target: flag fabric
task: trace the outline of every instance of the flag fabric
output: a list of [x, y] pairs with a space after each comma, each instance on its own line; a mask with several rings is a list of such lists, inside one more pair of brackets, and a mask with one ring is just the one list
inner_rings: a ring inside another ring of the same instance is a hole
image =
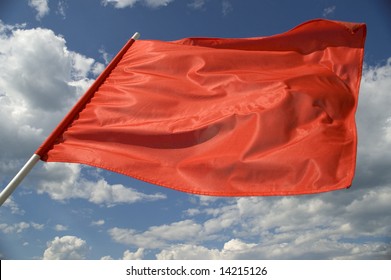
[[152, 40], [140, 40], [124, 51], [103, 78], [98, 79], [83, 102], [79, 103], [75, 114], [59, 127], [60, 132], [42, 145], [36, 152], [45, 161], [81, 163], [109, 170], [162, 186], [194, 194], [225, 196], [293, 195], [325, 192], [349, 187], [353, 180], [356, 162], [357, 136], [355, 118], [362, 67], [366, 29], [365, 24], [329, 21], [320, 19], [306, 22], [287, 32], [275, 36], [242, 39], [190, 38], [168, 42]]

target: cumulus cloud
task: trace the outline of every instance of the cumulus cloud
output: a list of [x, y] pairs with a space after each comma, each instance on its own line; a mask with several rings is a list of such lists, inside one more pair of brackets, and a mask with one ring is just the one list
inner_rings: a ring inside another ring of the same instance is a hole
[[190, 245], [186, 244], [182, 245], [175, 245], [169, 248], [163, 250], [159, 253], [155, 255], [158, 260], [171, 260], [180, 259], [187, 260], [198, 259], [196, 260], [205, 259], [239, 259], [240, 254], [247, 253], [252, 250], [252, 248], [257, 245], [252, 243], [248, 244], [238, 239], [232, 239], [224, 244], [222, 250], [216, 249], [209, 249], [203, 246], [199, 245]]
[[[28, 29], [23, 25], [16, 26], [6, 25], [0, 21], [0, 127], [2, 134], [0, 141], [0, 173], [14, 175], [23, 164], [27, 157], [31, 155], [66, 114], [93, 81], [94, 77], [102, 71], [104, 66], [93, 59], [72, 51], [68, 50], [65, 39], [48, 29]], [[82, 176], [82, 166], [74, 164], [49, 163], [38, 165], [29, 176], [30, 184], [39, 185], [36, 189], [38, 193], [46, 193], [54, 200], [66, 200], [74, 198], [81, 198], [96, 204], [111, 206], [122, 203], [132, 203], [140, 201], [152, 201], [166, 198], [161, 194], [145, 194], [119, 184], [112, 185], [99, 176], [95, 176], [96, 181], [87, 179]], [[7, 205], [17, 212], [17, 204], [12, 200]]]
[[136, 250], [138, 251], [133, 252], [126, 250], [123, 255], [123, 260], [142, 260], [144, 256], [144, 249], [142, 248], [140, 248]]
[[92, 72], [88, 70], [88, 66], [93, 67], [96, 63], [92, 60], [67, 49], [65, 40], [48, 29], [25, 29], [19, 26], [14, 27], [0, 23], [0, 100], [0, 127], [2, 134], [0, 141], [0, 165], [1, 171], [9, 172], [16, 169], [21, 163], [19, 161], [32, 153], [66, 113], [93, 80], [87, 76]]
[[[101, 2], [104, 7], [110, 5], [118, 9], [127, 8], [133, 8], [136, 4], [140, 4], [150, 8], [157, 8], [164, 7], [168, 6], [171, 2], [174, 2], [174, 0], [102, 0]], [[221, 0], [221, 11], [224, 17], [233, 11], [233, 6], [231, 1], [227, 0]], [[192, 0], [187, 6], [192, 9], [197, 10], [203, 10], [206, 6], [207, 0]]]
[[190, 242], [195, 239], [198, 239], [202, 228], [202, 226], [191, 220], [185, 220], [166, 225], [156, 226], [150, 227], [146, 232], [139, 232], [133, 229], [118, 228], [118, 227], [113, 228], [108, 231], [112, 239], [117, 242], [128, 245], [133, 245], [142, 248], [159, 248], [168, 246], [171, 242], [178, 241], [184, 242], [186, 241]]
[[58, 224], [56, 226], [55, 224], [54, 230], [57, 231], [67, 231], [68, 229], [68, 227], [64, 225]]
[[29, 228], [30, 228], [30, 224], [25, 222], [21, 222], [14, 224], [10, 225], [6, 224], [0, 224], [0, 231], [1, 231], [6, 234], [20, 233], [25, 230]]
[[101, 226], [105, 224], [105, 221], [101, 219], [102, 220], [99, 220], [91, 222], [91, 225], [94, 226]]
[[45, 225], [32, 222], [18, 222], [20, 223], [15, 223], [11, 225], [9, 224], [4, 223], [0, 224], [0, 231], [1, 231], [6, 234], [15, 234], [15, 233], [19, 234], [28, 229], [41, 230], [43, 230]]
[[167, 198], [166, 196], [160, 193], [150, 194], [146, 194], [139, 192], [132, 188], [126, 187], [121, 184], [116, 184], [112, 185], [98, 175], [97, 181], [92, 181], [84, 178], [81, 171], [82, 167], [76, 164], [54, 163], [46, 163], [40, 170], [40, 178], [37, 189], [38, 193], [47, 193], [52, 199], [62, 201], [77, 198], [85, 199], [92, 203], [105, 205], [110, 207], [118, 204], [129, 203], [133, 203], [141, 201], [154, 201]]
[[[131, 250], [126, 250], [123, 254], [122, 258], [119, 259], [123, 260], [140, 260], [144, 259], [145, 255], [145, 249], [143, 248], [138, 248], [135, 252], [129, 251]], [[101, 260], [112, 260], [114, 259], [110, 256], [105, 256], [101, 257]]]
[[60, 237], [56, 236], [52, 241], [47, 242], [47, 248], [44, 252], [43, 257], [44, 260], [79, 260], [86, 259], [87, 254], [89, 250], [86, 241], [75, 236], [66, 236]]
[[36, 10], [37, 13], [36, 18], [37, 20], [41, 20], [44, 16], [48, 14], [50, 10], [48, 4], [48, 0], [29, 0], [28, 2], [29, 6]]
[[169, 3], [175, 1], [173, 0], [102, 0], [102, 5], [106, 6], [110, 4], [114, 6], [116, 8], [121, 8], [132, 7], [137, 3], [139, 3], [151, 8], [158, 8], [163, 6], [167, 6]]
[[200, 260], [217, 259], [221, 259], [221, 252], [217, 249], [209, 249], [203, 246], [191, 244], [179, 244], [166, 249], [163, 249], [160, 253], [156, 254], [156, 259], [161, 260]]
[[[244, 259], [323, 259], [327, 259], [334, 255], [339, 255], [330, 259], [388, 259], [391, 255], [390, 247], [380, 243], [365, 244], [343, 243], [320, 240], [311, 245], [311, 252], [307, 254], [302, 253], [300, 246], [293, 248], [287, 243], [263, 246], [252, 243], [246, 243], [239, 240], [233, 239], [224, 244], [223, 249], [209, 249], [204, 246], [198, 245], [176, 245], [163, 250], [155, 256], [159, 260], [166, 260], [217, 259], [221, 260]], [[231, 243], [239, 243], [240, 247], [229, 248]], [[299, 249], [299, 255], [293, 250]]]
[[[109, 230], [110, 237], [118, 243], [150, 249], [161, 249], [155, 256], [159, 259], [316, 259], [384, 259], [390, 256], [391, 208], [391, 189], [387, 187], [379, 187], [367, 192], [346, 190], [338, 193], [330, 193], [314, 196], [274, 198], [244, 198], [224, 200], [224, 206], [210, 208], [200, 206], [200, 211], [195, 214], [200, 222], [193, 220], [185, 220], [166, 225], [154, 226], [141, 233], [135, 229], [113, 228]], [[204, 244], [210, 240], [218, 241], [227, 239], [222, 248], [208, 248]], [[362, 239], [368, 240], [363, 244]]]
[[384, 65], [372, 66], [365, 66], [361, 86], [359, 105], [357, 113], [357, 122], [359, 135], [358, 160], [355, 183], [358, 185], [365, 185], [369, 186], [390, 184], [391, 180], [391, 173], [387, 170], [391, 170], [391, 110], [390, 112], [391, 101], [389, 94], [391, 91], [391, 59], [390, 57]]
[[[391, 225], [391, 187], [387, 187], [379, 187], [367, 192], [356, 191], [353, 193], [349, 191], [337, 194], [331, 193], [319, 196], [272, 198], [242, 198], [231, 200], [225, 208], [202, 209], [198, 219], [206, 219], [198, 224], [199, 235], [193, 235], [191, 240], [172, 240], [166, 243], [156, 255], [156, 259], [389, 259], [391, 255], [391, 244], [390, 239]], [[222, 247], [215, 247], [209, 248], [205, 245], [205, 236], [208, 236], [207, 229], [210, 221], [217, 225], [219, 220], [224, 223], [228, 216], [233, 221], [227, 231], [223, 225], [214, 227], [215, 237], [208, 235], [217, 241], [223, 237], [227, 240]], [[204, 216], [212, 215], [209, 219]]]

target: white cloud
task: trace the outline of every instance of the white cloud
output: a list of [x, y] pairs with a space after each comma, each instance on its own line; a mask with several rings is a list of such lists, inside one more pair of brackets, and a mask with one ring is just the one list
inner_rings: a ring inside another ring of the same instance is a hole
[[147, 6], [148, 7], [152, 8], [156, 8], [164, 6], [167, 6], [169, 3], [175, 1], [173, 0], [102, 0], [102, 5], [106, 6], [110, 4], [114, 6], [116, 8], [124, 8], [128, 7], [132, 8], [136, 3], [140, 3]]
[[[61, 119], [84, 91], [86, 86], [93, 81], [84, 75], [89, 74], [85, 64], [91, 65], [91, 60], [67, 50], [65, 40], [48, 29], [26, 29], [22, 26], [14, 27], [8, 26], [0, 22], [0, 76], [0, 90], [1, 94], [0, 111], [0, 127], [2, 134], [0, 141], [0, 169], [7, 172], [15, 171], [22, 163], [18, 161], [23, 160], [34, 151]], [[82, 86], [78, 85], [79, 80], [83, 82]]]
[[0, 224], [0, 231], [1, 231], [6, 234], [9, 234], [20, 233], [25, 230], [29, 228], [30, 228], [31, 225], [28, 223], [24, 222], [21, 222], [10, 225], [6, 224]]
[[101, 56], [103, 59], [106, 65], [110, 62], [112, 58], [110, 54], [106, 52], [105, 48], [103, 47], [102, 46], [99, 50], [99, 52], [101, 55]]
[[221, 252], [217, 249], [209, 249], [203, 246], [198, 245], [186, 244], [179, 244], [166, 249], [163, 249], [160, 253], [156, 254], [156, 259], [161, 260], [200, 260], [217, 259], [221, 259]]
[[122, 8], [129, 7], [133, 7], [135, 3], [139, 2], [139, 0], [103, 0], [101, 1], [102, 5], [106, 6], [110, 4], [114, 6], [116, 8]]
[[355, 183], [362, 185], [384, 185], [391, 182], [391, 173], [389, 172], [391, 165], [391, 141], [390, 136], [391, 100], [389, 94], [391, 91], [391, 58], [389, 58], [385, 64], [374, 67], [370, 67], [366, 66], [363, 75], [361, 85], [361, 91], [359, 99], [359, 105], [357, 113], [357, 122], [359, 135], [358, 156], [358, 162]]
[[48, 5], [48, 1], [50, 0], [29, 0], [28, 5], [29, 3], [29, 6], [35, 9], [37, 13], [36, 18], [37, 20], [41, 20], [44, 16], [48, 14], [50, 10]]
[[99, 220], [91, 222], [91, 225], [94, 226], [101, 226], [105, 224], [105, 221], [103, 220]]
[[68, 227], [64, 225], [58, 224], [57, 225], [56, 224], [54, 228], [55, 230], [56, 231], [67, 231], [68, 229]]
[[[330, 256], [339, 255], [331, 259], [387, 259], [391, 253], [390, 248], [382, 244], [376, 243], [366, 244], [343, 243], [321, 240], [317, 240], [309, 246], [308, 245], [303, 248], [299, 246], [292, 247], [287, 243], [276, 244], [263, 246], [252, 243], [247, 243], [234, 239], [225, 243], [222, 249], [209, 249], [203, 246], [187, 245], [175, 245], [156, 254], [156, 258], [160, 260], [170, 260], [177, 259], [182, 260], [193, 259], [218, 259], [222, 260], [239, 259], [326, 259]], [[230, 247], [233, 242], [236, 247]]]
[[[391, 255], [390, 233], [391, 229], [391, 187], [375, 187], [368, 191], [358, 190], [350, 190], [328, 193], [322, 195], [293, 197], [221, 199], [226, 205], [213, 208], [203, 208], [200, 204], [199, 221], [185, 220], [166, 225], [151, 227], [144, 232], [139, 232], [133, 229], [114, 228], [108, 231], [113, 240], [126, 245], [141, 246], [148, 249], [161, 249], [156, 255], [156, 259], [388, 259]], [[206, 241], [220, 241], [227, 240], [221, 248], [209, 248], [204, 245]], [[224, 225], [228, 219], [229, 226]], [[177, 235], [172, 234], [177, 231]]]
[[[131, 250], [126, 250], [123, 254], [121, 260], [140, 260], [144, 259], [145, 255], [145, 249], [143, 248], [139, 248], [134, 252], [129, 251]], [[110, 255], [101, 257], [101, 260], [113, 260], [113, 259]]]
[[161, 6], [166, 6], [170, 3], [174, 1], [175, 0], [143, 0], [147, 6], [153, 8], [157, 8]]
[[46, 193], [53, 199], [62, 201], [65, 200], [77, 198], [85, 199], [94, 204], [103, 204], [110, 207], [118, 204], [127, 203], [133, 203], [141, 201], [153, 201], [167, 198], [166, 196], [158, 193], [154, 194], [145, 194], [119, 184], [111, 185], [104, 179], [99, 176], [97, 181], [88, 180], [83, 178], [81, 171], [81, 166], [76, 164], [54, 163], [47, 163], [42, 166], [40, 178], [41, 176], [42, 178], [37, 189], [38, 193]]
[[39, 230], [43, 230], [45, 226], [43, 225], [45, 224], [31, 223], [31, 225], [34, 229]]
[[136, 252], [132, 252], [128, 250], [125, 251], [123, 255], [123, 260], [142, 260], [144, 256], [144, 249], [142, 248], [138, 248]]
[[[136, 4], [140, 4], [150, 8], [157, 8], [164, 7], [168, 6], [171, 2], [174, 2], [174, 0], [102, 0], [101, 3], [104, 7], [105, 6], [111, 5], [118, 9], [127, 8], [133, 8]], [[225, 16], [233, 11], [233, 6], [231, 0], [221, 0], [221, 13]], [[197, 10], [201, 10], [206, 8], [206, 4], [207, 0], [192, 0], [187, 6], [192, 9]]]
[[159, 260], [167, 260], [180, 259], [187, 260], [198, 259], [196, 260], [205, 259], [237, 259], [242, 253], [247, 253], [253, 249], [257, 245], [253, 243], [248, 244], [238, 239], [232, 239], [224, 244], [222, 250], [214, 249], [209, 249], [203, 246], [195, 245], [176, 245], [162, 251], [155, 256]]
[[[156, 255], [156, 259], [388, 259], [391, 255], [390, 233], [391, 229], [391, 187], [378, 187], [368, 191], [343, 191], [314, 196], [271, 198], [242, 198], [226, 201], [227, 206], [210, 209], [201, 209], [200, 212], [213, 217], [198, 224], [202, 229], [199, 235], [193, 236], [191, 241], [179, 240], [169, 246], [165, 245]], [[208, 231], [211, 221], [214, 225], [212, 238], [217, 241], [225, 237], [228, 241], [220, 248], [205, 248], [203, 237]], [[220, 220], [223, 225], [228, 216], [233, 221], [228, 228], [218, 225]]]
[[99, 259], [101, 260], [113, 260], [113, 258], [111, 256], [107, 255], [108, 256], [104, 256]]
[[59, 0], [61, 1], [58, 1], [56, 13], [59, 14], [64, 20], [66, 17], [66, 10], [68, 7], [67, 2], [63, 0]]
[[[93, 75], [101, 72], [104, 66], [93, 59], [67, 49], [66, 42], [64, 38], [47, 29], [25, 29], [25, 25], [12, 26], [3, 24], [0, 20], [0, 129], [2, 133], [0, 140], [0, 172], [9, 176], [13, 176], [26, 160], [36, 149], [76, 102], [79, 97], [93, 81]], [[40, 193], [47, 193], [54, 200], [65, 200], [73, 198], [82, 198], [96, 204], [103, 204], [111, 206], [121, 203], [132, 203], [144, 200], [151, 201], [166, 198], [160, 194], [144, 194], [119, 184], [111, 185], [98, 175], [95, 181], [84, 179], [81, 172], [81, 166], [72, 164], [51, 163], [37, 165], [27, 179], [30, 184], [39, 185], [35, 189]], [[13, 210], [17, 211], [16, 204], [12, 203]]]
[[204, 223], [204, 229], [206, 234], [211, 234], [223, 231], [225, 229], [230, 228], [237, 223], [238, 213], [237, 209], [235, 205], [227, 205], [220, 208], [213, 208], [213, 212], [211, 212], [212, 209], [208, 210], [209, 214], [213, 214], [215, 217], [208, 220]]
[[18, 29], [22, 29], [26, 28], [27, 24], [25, 23], [12, 25], [6, 24], [0, 20], [0, 38], [5, 37], [11, 32]]
[[6, 234], [15, 234], [15, 233], [19, 234], [26, 230], [31, 228], [37, 230], [43, 230], [45, 225], [32, 222], [31, 223], [25, 222], [18, 222], [20, 223], [15, 223], [11, 225], [4, 223], [0, 224], [0, 231], [1, 231]]
[[[349, 190], [314, 196], [263, 198], [243, 198], [227, 200], [222, 199], [226, 205], [212, 208], [201, 208], [197, 214], [199, 219], [206, 219], [202, 221], [185, 220], [166, 225], [154, 226], [141, 233], [133, 229], [115, 228], [110, 229], [109, 233], [114, 241], [123, 244], [141, 247], [149, 249], [162, 249], [156, 256], [159, 259], [323, 259], [353, 259], [370, 258], [383, 259], [390, 255], [390, 244], [386, 241], [391, 231], [391, 188], [379, 188], [367, 192]], [[204, 242], [212, 240], [218, 241], [226, 238], [228, 240], [221, 249], [205, 247]], [[359, 241], [363, 239], [370, 238], [366, 243]], [[372, 209], [367, 206], [372, 205]]]
[[67, 236], [59, 237], [57, 236], [51, 241], [47, 243], [47, 248], [44, 252], [43, 259], [46, 260], [80, 260], [85, 259], [89, 250], [86, 241], [79, 238], [75, 236]]
[[112, 239], [117, 242], [128, 245], [134, 245], [138, 247], [145, 248], [158, 248], [168, 246], [171, 242], [178, 241], [182, 242], [186, 241], [190, 242], [199, 238], [199, 234], [200, 234], [202, 230], [202, 226], [198, 224], [191, 220], [184, 220], [167, 225], [155, 226], [151, 227], [146, 231], [142, 233], [138, 232], [133, 229], [113, 228], [108, 231]]
[[23, 215], [25, 214], [25, 211], [21, 209], [20, 209], [19, 205], [14, 201], [12, 197], [11, 197], [7, 199], [2, 206], [2, 207], [6, 207], [10, 209], [12, 214], [16, 214]]
[[91, 58], [88, 58], [80, 54], [76, 53], [72, 53], [71, 55], [72, 57], [72, 61], [73, 65], [72, 66], [73, 70], [72, 74], [75, 79], [78, 80], [82, 78], [86, 77], [93, 67], [95, 60]]
[[233, 239], [224, 244], [223, 250], [226, 251], [244, 251], [252, 248], [256, 246], [256, 244], [254, 243], [248, 244], [238, 239]]
[[335, 6], [331, 6], [324, 9], [322, 14], [324, 18], [325, 16], [326, 18], [334, 14], [335, 10], [336, 10], [336, 6], [334, 5]]

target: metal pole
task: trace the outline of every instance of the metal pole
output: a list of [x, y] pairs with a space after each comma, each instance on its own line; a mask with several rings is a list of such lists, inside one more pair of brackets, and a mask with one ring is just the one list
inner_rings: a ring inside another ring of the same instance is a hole
[[31, 170], [34, 166], [39, 160], [40, 156], [34, 153], [31, 157], [22, 168], [15, 176], [11, 181], [4, 189], [0, 194], [0, 207], [7, 199], [17, 187], [24, 178]]
[[130, 38], [136, 41], [137, 40], [140, 38], [140, 33], [139, 32], [135, 32], [133, 36]]

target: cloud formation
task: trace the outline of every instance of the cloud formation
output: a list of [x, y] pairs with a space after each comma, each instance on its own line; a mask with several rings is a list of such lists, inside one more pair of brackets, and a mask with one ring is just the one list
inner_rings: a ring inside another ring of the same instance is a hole
[[48, 14], [50, 10], [48, 4], [48, 0], [29, 0], [28, 2], [29, 6], [36, 10], [37, 13], [36, 18], [37, 20], [41, 20], [44, 16]]
[[44, 260], [81, 260], [86, 259], [87, 254], [89, 250], [86, 241], [75, 236], [64, 236], [60, 237], [56, 236], [53, 240], [47, 243], [47, 248], [44, 252], [43, 257]]
[[[229, 199], [211, 207], [203, 207], [199, 204], [200, 212], [196, 218], [183, 220], [166, 225], [149, 227], [145, 232], [140, 232], [133, 229], [117, 228], [110, 229], [109, 233], [113, 241], [137, 248], [147, 249], [155, 251], [157, 259], [386, 259], [391, 257], [391, 187], [376, 187], [372, 191], [349, 190], [315, 196], [274, 198], [249, 198]], [[219, 242], [226, 240], [221, 247], [214, 247], [210, 248], [205, 245], [212, 241]]]
[[141, 233], [133, 229], [127, 229], [115, 227], [108, 231], [112, 239], [117, 242], [122, 244], [131, 245], [143, 248], [151, 248], [153, 249], [165, 247], [173, 241], [182, 242], [190, 242], [193, 240], [199, 239], [199, 234], [202, 230], [202, 226], [191, 220], [184, 220], [182, 221], [176, 222], [169, 225], [153, 226], [146, 231]]
[[0, 124], [4, 137], [0, 139], [1, 144], [0, 169], [11, 169], [16, 162], [9, 161], [8, 167], [4, 158], [16, 160], [26, 158], [26, 154], [32, 153], [49, 132], [54, 128], [61, 118], [70, 108], [93, 80], [89, 76], [99, 64], [94, 61], [79, 54], [68, 50], [64, 38], [54, 34], [52, 30], [38, 28], [34, 29], [25, 29], [19, 26], [8, 26], [0, 22], [0, 94], [0, 115], [1, 119]]
[[[103, 70], [104, 65], [79, 53], [68, 50], [65, 39], [50, 30], [41, 28], [27, 29], [23, 25], [15, 26], [5, 25], [0, 20], [0, 129], [2, 133], [0, 140], [0, 173], [5, 174], [15, 174], [29, 156], [33, 153], [91, 84], [96, 76]], [[84, 199], [92, 203], [110, 206], [141, 201], [153, 201], [166, 198], [161, 194], [145, 194], [119, 184], [111, 185], [97, 173], [92, 180], [82, 176], [81, 166], [74, 164], [49, 163], [37, 165], [26, 181], [33, 185], [38, 185], [37, 192], [41, 194], [46, 193], [54, 200], [67, 200], [75, 198]], [[17, 211], [17, 204], [9, 202], [8, 206]]]
[[65, 0], [62, 0], [58, 1], [56, 13], [56, 14], [60, 15], [64, 20], [66, 17], [66, 11], [68, 7], [68, 5], [66, 1]]
[[170, 3], [174, 1], [175, 0], [102, 0], [102, 5], [106, 6], [108, 5], [112, 5], [116, 8], [124, 8], [128, 7], [132, 8], [136, 3], [139, 3], [151, 8], [157, 8], [166, 6]]
[[4, 223], [0, 224], [0, 231], [1, 231], [6, 234], [19, 234], [26, 230], [31, 228], [37, 230], [41, 230], [45, 227], [43, 226], [45, 225], [32, 222], [18, 222], [20, 223], [15, 223], [11, 225], [10, 224], [6, 224]]
[[114, 205], [127, 203], [129, 204], [141, 201], [154, 201], [167, 198], [166, 196], [158, 193], [154, 194], [146, 194], [139, 192], [132, 188], [126, 187], [121, 184], [117, 184], [111, 185], [103, 178], [98, 174], [96, 174], [97, 180], [90, 180], [83, 177], [81, 165], [61, 163], [46, 163], [41, 167], [39, 177], [43, 179], [38, 180], [38, 186], [37, 190], [39, 194], [46, 193], [53, 199], [61, 201], [78, 198], [83, 199], [95, 204], [105, 205], [109, 207]]
[[[140, 4], [149, 8], [157, 8], [169, 6], [170, 3], [174, 2], [174, 0], [102, 0], [101, 2], [104, 7], [110, 5], [118, 9], [129, 8], [133, 8], [136, 4]], [[221, 11], [223, 16], [227, 15], [233, 11], [233, 6], [231, 1], [227, 0], [221, 0]], [[192, 0], [187, 6], [192, 9], [197, 10], [203, 10], [206, 6], [207, 0]]]

